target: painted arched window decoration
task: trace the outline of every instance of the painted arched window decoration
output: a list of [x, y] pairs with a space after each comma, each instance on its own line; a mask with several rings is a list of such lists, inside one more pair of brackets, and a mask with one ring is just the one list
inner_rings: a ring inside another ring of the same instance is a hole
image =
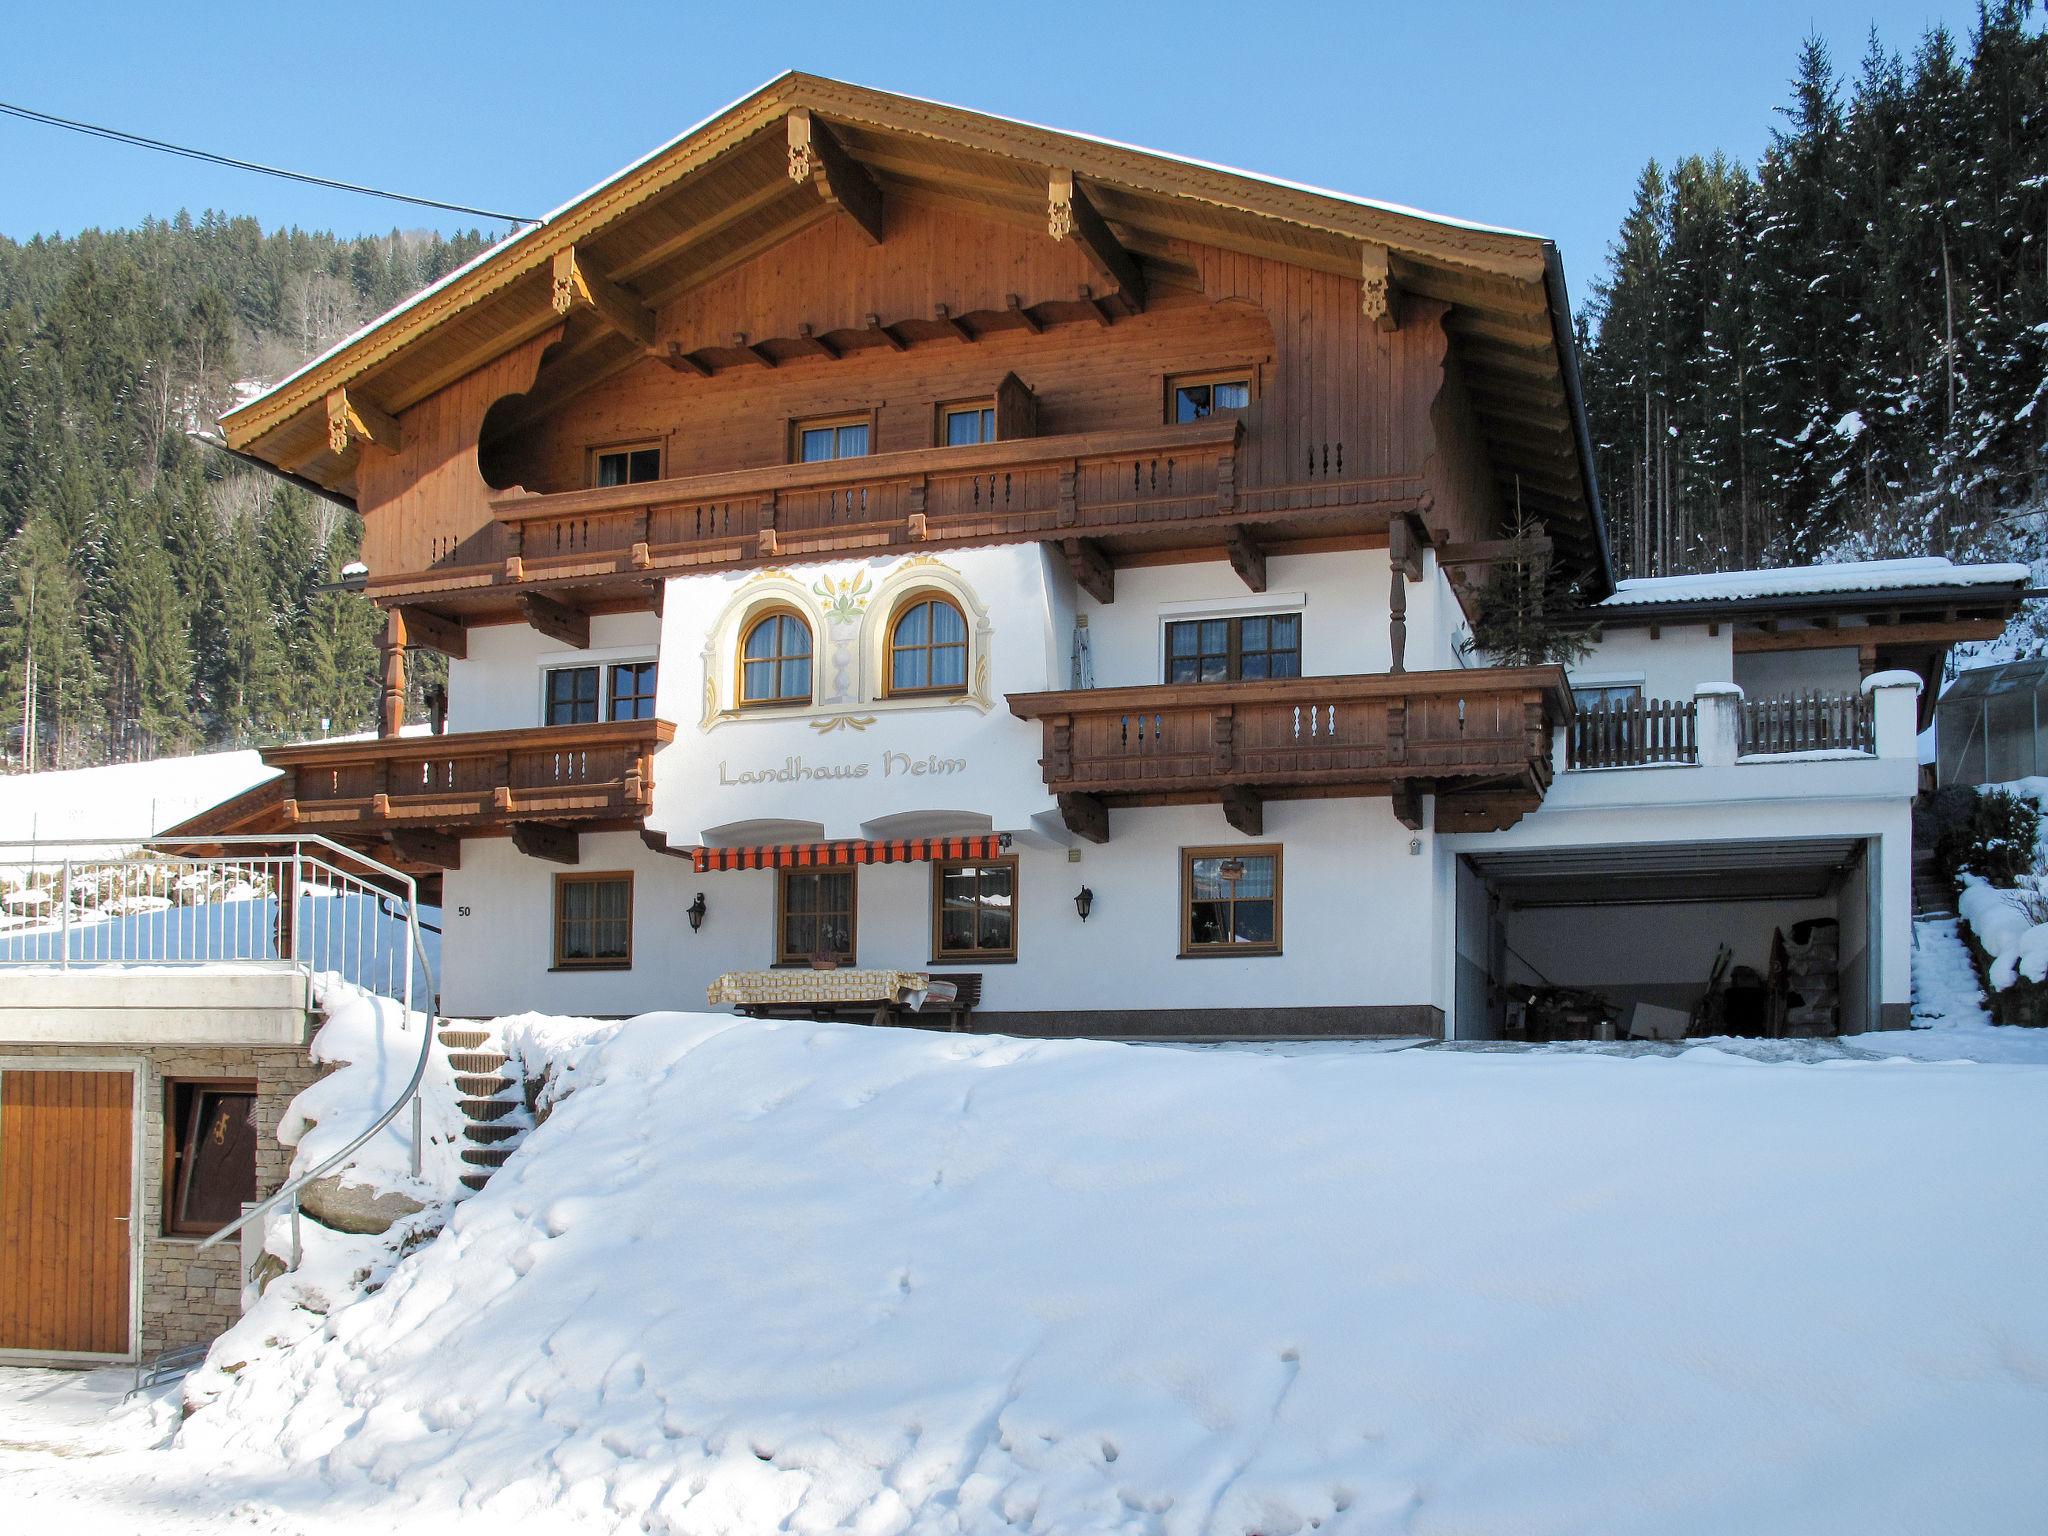
[[887, 665], [888, 692], [892, 695], [914, 693], [958, 693], [966, 690], [968, 675], [968, 628], [960, 608], [948, 597], [925, 591], [915, 595], [899, 607], [892, 622], [889, 637]]
[[777, 607], [755, 618], [745, 630], [741, 646], [740, 702], [744, 705], [811, 703], [813, 635], [805, 619], [792, 610]]

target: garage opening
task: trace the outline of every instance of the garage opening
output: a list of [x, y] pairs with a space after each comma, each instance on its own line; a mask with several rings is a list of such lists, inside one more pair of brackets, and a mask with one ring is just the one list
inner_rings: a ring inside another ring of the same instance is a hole
[[1459, 876], [1457, 1038], [1498, 1040], [1667, 1039], [1728, 1034], [1774, 1037], [1832, 1035], [1875, 1028], [1875, 952], [1870, 849], [1863, 838], [1611, 846], [1476, 853], [1461, 858]]

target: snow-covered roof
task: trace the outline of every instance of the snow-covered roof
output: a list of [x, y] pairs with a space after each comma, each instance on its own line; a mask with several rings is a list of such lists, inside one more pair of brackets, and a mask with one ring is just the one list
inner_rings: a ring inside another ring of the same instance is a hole
[[1956, 564], [1944, 557], [1920, 557], [1625, 580], [1618, 582], [1615, 593], [1597, 606], [1607, 609], [1689, 602], [1720, 602], [1773, 597], [1793, 597], [1975, 586], [2022, 586], [2031, 578], [2028, 566], [2012, 563]]

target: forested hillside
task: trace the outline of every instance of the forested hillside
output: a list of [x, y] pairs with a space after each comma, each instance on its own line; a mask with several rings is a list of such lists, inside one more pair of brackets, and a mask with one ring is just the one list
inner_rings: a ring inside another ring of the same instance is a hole
[[2048, 48], [2029, 3], [1987, 3], [1967, 40], [1933, 29], [1903, 58], [1873, 38], [1846, 81], [1818, 39], [1804, 45], [1772, 144], [1754, 169], [1715, 154], [1647, 164], [1587, 316], [1584, 378], [1619, 571], [1639, 575], [1892, 554], [2039, 557], [2048, 462]]
[[376, 614], [364, 600], [329, 588], [359, 546], [356, 517], [189, 439], [188, 430], [211, 427], [242, 379], [272, 380], [481, 249], [482, 238], [407, 234], [347, 239], [292, 230], [264, 234], [253, 220], [210, 213], [124, 230], [0, 245], [0, 742], [8, 766], [21, 766], [32, 669], [36, 766], [69, 766], [372, 725], [376, 682]]

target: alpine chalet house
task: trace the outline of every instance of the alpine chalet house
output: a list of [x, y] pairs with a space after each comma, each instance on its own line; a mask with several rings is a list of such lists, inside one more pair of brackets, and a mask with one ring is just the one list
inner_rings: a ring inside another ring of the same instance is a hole
[[[1148, 1037], [1525, 1036], [1656, 1024], [1847, 1031], [1906, 1022], [1916, 724], [1950, 643], [1999, 631], [2025, 572], [1924, 561], [1621, 584], [1612, 581], [1557, 251], [1546, 241], [794, 73], [764, 87], [401, 307], [224, 419], [229, 447], [363, 513], [368, 596], [385, 612], [383, 737], [272, 750], [279, 778], [203, 819], [203, 830], [322, 833], [439, 883], [444, 911], [443, 1009], [453, 1015], [737, 1006], [1030, 1032]], [[1520, 506], [1588, 597], [1602, 640], [1575, 668], [1491, 666], [1469, 646], [1470, 603]], [[408, 663], [422, 650], [450, 657], [445, 734], [401, 737]]]

